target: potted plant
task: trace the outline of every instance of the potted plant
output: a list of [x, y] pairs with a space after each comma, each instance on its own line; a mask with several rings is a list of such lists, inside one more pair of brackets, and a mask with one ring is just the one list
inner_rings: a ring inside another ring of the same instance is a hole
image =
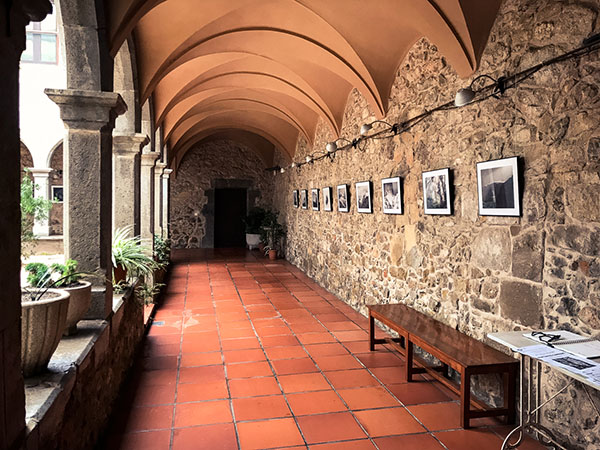
[[143, 283], [135, 289], [137, 298], [141, 301], [144, 306], [147, 306], [155, 303], [155, 298], [159, 293], [164, 284], [160, 283]]
[[170, 263], [170, 249], [171, 245], [169, 239], [166, 239], [161, 236], [154, 234], [154, 259], [161, 267], [155, 270], [154, 275], [154, 280], [158, 283], [162, 283], [166, 275], [166, 269]]
[[49, 267], [42, 263], [29, 263], [25, 268], [29, 273], [26, 281], [33, 287], [42, 289], [47, 288], [56, 288], [64, 290], [70, 294], [70, 298], [66, 324], [65, 335], [71, 335], [77, 333], [77, 324], [85, 315], [89, 309], [91, 304], [91, 282], [80, 280], [85, 274], [77, 271], [77, 261], [72, 260], [68, 260], [63, 264], [54, 263]]
[[285, 231], [282, 225], [277, 221], [277, 213], [267, 211], [263, 220], [262, 226], [261, 239], [266, 245], [264, 250], [266, 255], [268, 255], [271, 260], [275, 260], [277, 257], [277, 251], [280, 247], [281, 238], [285, 235]]
[[152, 257], [152, 251], [139, 236], [130, 236], [132, 226], [116, 229], [113, 239], [112, 248], [112, 261], [114, 269], [113, 274], [113, 284], [117, 285], [126, 283], [130, 278], [152, 275], [154, 271], [163, 266]]
[[250, 250], [258, 248], [261, 241], [260, 238], [261, 228], [266, 212], [263, 208], [257, 207], [252, 208], [244, 220], [246, 235], [246, 242]]
[[21, 298], [22, 311], [21, 322], [21, 360], [23, 375], [27, 377], [35, 375], [46, 368], [51, 357], [56, 349], [65, 329], [69, 305], [70, 295], [64, 290], [53, 289], [23, 288]]

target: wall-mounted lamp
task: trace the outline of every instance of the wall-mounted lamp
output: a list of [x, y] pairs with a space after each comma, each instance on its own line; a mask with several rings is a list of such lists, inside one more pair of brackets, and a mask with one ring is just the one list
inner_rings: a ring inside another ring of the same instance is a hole
[[294, 162], [291, 163], [291, 168], [295, 168], [296, 167], [296, 163]]
[[379, 124], [383, 124], [393, 130], [398, 125], [393, 125], [385, 121], [381, 120], [377, 120], [370, 123], [366, 123], [362, 125], [360, 131], [360, 135], [364, 137], [365, 136], [372, 130], [374, 125]]
[[336, 151], [337, 151], [338, 147], [337, 148], [337, 144], [334, 140], [334, 142], [331, 142], [326, 145], [326, 149], [327, 153], [332, 153]]
[[281, 174], [285, 173], [285, 169], [283, 167], [281, 168], [280, 169], [280, 173], [283, 173]]
[[492, 96], [498, 98], [498, 94], [503, 94], [506, 89], [506, 81], [505, 77], [500, 77], [498, 80], [486, 74], [482, 74], [475, 78], [471, 83], [469, 87], [460, 89], [459, 90], [456, 95], [454, 103], [456, 107], [461, 107], [466, 105], [472, 102], [476, 96], [476, 92], [473, 88], [474, 84], [481, 79], [485, 78], [490, 80], [494, 82]]
[[306, 156], [305, 160], [307, 164], [308, 163], [311, 163], [312, 161], [312, 157], [310, 156]]

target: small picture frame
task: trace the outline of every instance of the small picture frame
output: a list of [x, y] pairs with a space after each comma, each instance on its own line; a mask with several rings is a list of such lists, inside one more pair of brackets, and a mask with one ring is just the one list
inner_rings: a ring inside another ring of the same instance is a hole
[[508, 158], [477, 163], [477, 172], [479, 215], [484, 216], [520, 216], [520, 199], [519, 182], [518, 157]]
[[63, 186], [52, 186], [51, 189], [51, 194], [52, 202], [55, 203], [63, 203], [64, 199], [64, 190]]
[[344, 184], [337, 186], [337, 190], [338, 212], [349, 212], [349, 199], [348, 186]]
[[360, 213], [372, 213], [372, 206], [371, 185], [371, 181], [366, 181], [362, 182], [357, 182], [355, 185], [356, 194], [357, 210]]
[[446, 168], [437, 170], [424, 172], [422, 173], [424, 208], [425, 214], [434, 215], [448, 215], [452, 214], [452, 201], [450, 187], [450, 170]]
[[308, 210], [308, 196], [306, 188], [300, 191], [300, 200], [301, 208], [306, 210], [307, 208]]
[[401, 182], [400, 177], [393, 177], [382, 179], [382, 206], [384, 214], [402, 214], [402, 199]]
[[320, 207], [319, 202], [319, 189], [318, 189], [315, 188], [311, 190], [312, 198], [312, 209], [316, 211], [319, 211]]
[[330, 187], [326, 187], [322, 189], [323, 199], [323, 210], [326, 211], [330, 212], [333, 210], [332, 207], [332, 188]]
[[296, 208], [300, 207], [299, 206], [299, 192], [298, 190], [294, 190], [293, 193], [293, 206]]

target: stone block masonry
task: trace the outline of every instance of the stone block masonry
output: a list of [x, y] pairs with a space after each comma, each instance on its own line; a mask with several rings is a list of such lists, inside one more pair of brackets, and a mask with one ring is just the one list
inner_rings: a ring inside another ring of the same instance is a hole
[[[409, 132], [387, 140], [370, 141], [363, 151], [356, 149], [338, 153], [332, 162], [327, 159], [275, 176], [274, 203], [287, 227], [286, 257], [329, 290], [363, 313], [367, 304], [403, 302], [483, 341], [488, 332], [542, 327], [567, 329], [590, 335], [600, 334], [600, 185], [598, 147], [600, 130], [600, 52], [585, 57], [543, 69], [514, 90], [509, 90], [502, 98], [434, 114]], [[584, 38], [598, 31], [599, 1], [506, 0], [502, 5], [477, 73], [496, 77], [514, 73], [579, 46]], [[401, 65], [391, 91], [387, 122], [400, 122], [453, 98], [456, 91], [471, 82], [460, 79], [432, 43], [423, 38], [414, 45]], [[520, 218], [478, 216], [476, 162], [518, 156], [523, 162], [523, 212]], [[596, 449], [600, 447], [600, 424], [582, 389], [574, 387], [543, 412], [543, 422], [573, 449]], [[450, 167], [454, 183], [453, 216], [424, 215], [421, 172]], [[351, 213], [304, 210], [292, 206], [292, 190], [331, 187], [341, 184], [351, 184]], [[351, 139], [359, 135], [360, 126], [377, 118], [361, 95], [355, 90], [349, 97], [341, 136]], [[383, 215], [380, 180], [392, 176], [403, 177], [404, 215]], [[353, 183], [370, 179], [374, 185], [373, 214], [357, 214]], [[323, 149], [335, 137], [322, 122], [317, 129], [314, 148], [299, 140], [295, 161]], [[550, 372], [545, 380], [549, 390], [562, 385], [565, 380]], [[481, 380], [476, 388], [485, 395], [488, 380]], [[593, 398], [600, 405], [600, 394]]]

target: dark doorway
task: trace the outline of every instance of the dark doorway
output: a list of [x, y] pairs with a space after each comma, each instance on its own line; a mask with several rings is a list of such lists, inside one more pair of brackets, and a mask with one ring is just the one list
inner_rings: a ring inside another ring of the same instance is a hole
[[246, 215], [247, 189], [231, 188], [224, 189], [215, 189], [215, 223], [214, 221], [215, 238], [214, 244], [215, 248], [239, 247], [245, 247], [245, 229], [243, 221]]

